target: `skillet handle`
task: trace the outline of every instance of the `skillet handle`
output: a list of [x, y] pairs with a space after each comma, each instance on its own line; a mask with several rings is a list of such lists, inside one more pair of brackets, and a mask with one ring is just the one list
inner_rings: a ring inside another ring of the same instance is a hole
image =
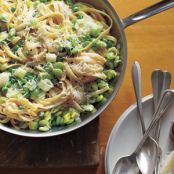
[[123, 27], [125, 28], [135, 23], [152, 16], [157, 14], [161, 12], [171, 8], [174, 7], [174, 0], [163, 0], [149, 7], [134, 14], [129, 16], [122, 20]]

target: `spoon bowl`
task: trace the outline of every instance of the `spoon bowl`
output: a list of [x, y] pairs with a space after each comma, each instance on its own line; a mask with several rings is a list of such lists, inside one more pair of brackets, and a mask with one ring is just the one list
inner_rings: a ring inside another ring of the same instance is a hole
[[156, 158], [158, 153], [159, 155], [160, 148], [156, 141], [152, 138], [148, 137], [144, 144], [143, 145], [143, 146], [141, 150], [136, 156], [136, 160], [138, 165], [141, 170], [142, 173], [145, 174], [150, 174], [149, 172], [154, 170], [154, 166], [156, 165]]

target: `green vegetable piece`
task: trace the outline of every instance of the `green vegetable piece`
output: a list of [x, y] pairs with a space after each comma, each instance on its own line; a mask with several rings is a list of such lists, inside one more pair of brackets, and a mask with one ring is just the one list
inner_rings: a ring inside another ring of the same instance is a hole
[[13, 52], [16, 53], [20, 47], [19, 45], [15, 45], [12, 49]]
[[56, 119], [56, 124], [57, 126], [61, 125], [61, 121], [62, 119], [59, 115]]
[[54, 87], [53, 83], [48, 79], [43, 79], [45, 80], [40, 80], [38, 83], [38, 87], [44, 91], [45, 92], [49, 91], [50, 89]]
[[84, 16], [82, 15], [78, 15], [77, 18], [79, 20], [84, 18]]
[[83, 111], [92, 112], [94, 110], [94, 106], [92, 105], [85, 105], [81, 107], [85, 110]]
[[7, 86], [3, 86], [5, 87], [2, 87], [2, 92], [7, 92], [8, 91], [8, 87]]
[[60, 125], [60, 126], [64, 126], [65, 125], [64, 120], [63, 116], [62, 118], [61, 116]]
[[96, 38], [101, 34], [101, 30], [99, 29], [93, 29], [90, 34], [92, 37]]
[[40, 89], [36, 88], [35, 90], [31, 92], [31, 98], [34, 99], [40, 96], [41, 92]]
[[98, 83], [98, 88], [100, 89], [105, 87], [108, 86], [108, 83], [102, 80]]
[[117, 57], [114, 61], [114, 66], [117, 67], [121, 62], [121, 60], [119, 60], [119, 56], [117, 56]]
[[61, 116], [63, 112], [61, 111], [58, 112], [54, 115], [58, 117]]
[[42, 132], [47, 132], [51, 129], [49, 127], [45, 126], [43, 127], [39, 127], [39, 130]]
[[64, 66], [65, 65], [61, 62], [57, 62], [53, 64], [53, 66], [55, 69], [59, 69], [63, 70]]
[[102, 102], [104, 100], [104, 96], [102, 95], [98, 95], [96, 99], [96, 102]]
[[22, 79], [23, 79], [27, 72], [26, 70], [22, 68], [20, 68], [16, 69], [16, 71], [14, 72], [14, 76], [18, 77]]
[[13, 37], [16, 33], [16, 32], [15, 28], [11, 28], [9, 32], [9, 37]]
[[11, 7], [11, 12], [13, 12], [13, 14], [16, 10], [16, 8], [15, 7]]
[[6, 14], [0, 14], [0, 21], [4, 22], [8, 22], [8, 17], [10, 17]]
[[73, 4], [73, 1], [71, 0], [66, 0], [66, 3], [70, 6], [74, 5]]
[[104, 72], [107, 77], [107, 80], [110, 80], [114, 78], [115, 76], [116, 78], [117, 73], [113, 70], [105, 70]]
[[30, 92], [28, 91], [26, 91], [23, 96], [28, 99], [29, 97], [30, 99]]
[[113, 47], [111, 48], [110, 48], [106, 54], [106, 58], [110, 60], [116, 59], [118, 54], [118, 50], [114, 47]]
[[46, 61], [49, 62], [56, 62], [56, 58], [57, 58], [56, 54], [51, 53], [47, 53], [46, 56]]
[[39, 125], [43, 127], [45, 126], [49, 127], [50, 125], [49, 121], [44, 119], [44, 120], [39, 121]]
[[115, 56], [114, 52], [108, 52], [106, 55], [106, 57], [107, 59], [112, 60], [116, 58], [116, 54]]
[[92, 45], [92, 49], [95, 51], [97, 51], [97, 49], [98, 47], [96, 42], [95, 41]]
[[63, 71], [60, 69], [53, 69], [53, 73], [57, 78], [61, 78], [63, 74]]
[[98, 48], [106, 48], [107, 47], [106, 43], [100, 40], [98, 42], [97, 40], [97, 44], [96, 42]]
[[52, 63], [47, 63], [44, 69], [48, 72], [50, 73], [51, 71], [52, 73], [53, 67]]
[[71, 119], [71, 115], [72, 114], [68, 113], [63, 116], [64, 118], [64, 123], [67, 124], [68, 124]]
[[37, 130], [38, 126], [38, 122], [36, 121], [32, 121], [28, 123], [29, 129], [32, 130]]
[[109, 60], [109, 58], [105, 64], [109, 69], [114, 69], [115, 65], [114, 67], [115, 63], [114, 65], [114, 60]]
[[44, 112], [40, 112], [39, 115], [39, 117], [43, 118], [45, 113]]
[[113, 41], [109, 40], [107, 40], [106, 43], [108, 48], [114, 47], [115, 46]]
[[94, 42], [92, 46], [93, 50], [95, 51], [99, 48], [106, 48], [107, 46], [105, 42], [100, 40], [99, 40], [95, 42]]
[[78, 12], [80, 10], [79, 6], [75, 4], [75, 5], [72, 6], [73, 13], [74, 12]]
[[8, 36], [7, 32], [1, 32], [0, 35], [0, 42], [1, 42], [5, 41], [8, 37]]
[[51, 120], [51, 115], [50, 111], [46, 111], [48, 112], [45, 112], [44, 117], [44, 119], [48, 121]]
[[83, 44], [83, 46], [84, 48], [90, 44], [92, 42], [90, 41], [85, 41]]

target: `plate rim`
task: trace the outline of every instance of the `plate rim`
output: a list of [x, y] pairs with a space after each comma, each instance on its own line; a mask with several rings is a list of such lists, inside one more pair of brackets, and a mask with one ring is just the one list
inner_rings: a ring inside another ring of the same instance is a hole
[[[120, 115], [120, 117], [119, 118], [114, 125], [108, 139], [105, 152], [104, 164], [105, 166], [105, 174], [110, 174], [109, 172], [108, 161], [109, 163], [108, 159], [109, 157], [108, 154], [110, 145], [111, 147], [111, 142], [115, 133], [117, 132], [119, 128], [130, 112], [134, 110], [136, 107], [137, 109], [137, 104], [135, 103], [131, 105]], [[149, 95], [142, 98], [142, 103], [146, 102], [151, 99], [153, 98], [152, 94]]]

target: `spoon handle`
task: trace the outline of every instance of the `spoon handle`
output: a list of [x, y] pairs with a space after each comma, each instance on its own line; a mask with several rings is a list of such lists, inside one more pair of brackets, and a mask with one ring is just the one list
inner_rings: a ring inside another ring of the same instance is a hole
[[[171, 82], [171, 74], [169, 72], [165, 71], [163, 73], [163, 80], [162, 85], [160, 90], [162, 90], [156, 95], [158, 95], [157, 98], [158, 101], [156, 104], [155, 109], [156, 112], [158, 106], [158, 102], [160, 101], [161, 98], [163, 93], [164, 93], [164, 91], [170, 88]], [[159, 122], [156, 126], [156, 128], [154, 134], [154, 139], [157, 141], [159, 141], [160, 131], [161, 124], [160, 121]]]
[[[158, 103], [160, 100], [164, 91], [167, 89], [169, 89], [171, 84], [171, 74], [168, 72], [167, 71], [155, 70], [152, 74], [152, 79], [151, 77], [152, 82], [153, 96], [155, 112], [157, 109]], [[159, 121], [155, 127], [154, 130], [154, 135], [153, 133], [154, 141], [155, 139], [158, 143], [160, 135], [161, 121]], [[157, 163], [155, 169], [154, 174], [159, 174], [159, 167], [161, 155], [161, 151], [159, 148], [159, 151]]]
[[158, 105], [158, 108], [154, 115], [151, 123], [149, 127], [145, 133], [142, 140], [141, 141], [137, 147], [135, 151], [135, 153], [139, 153], [144, 143], [150, 134], [155, 125], [157, 124], [162, 117], [168, 107], [170, 106], [172, 99], [174, 99], [174, 91], [172, 90], [166, 90], [163, 94], [161, 99]]
[[139, 63], [137, 61], [133, 64], [132, 69], [132, 77], [134, 89], [137, 103], [137, 107], [139, 114], [138, 113], [140, 120], [142, 129], [142, 133], [144, 134], [146, 130], [145, 127], [144, 119], [143, 118], [142, 105], [142, 101], [141, 97], [142, 99], [141, 90], [141, 69]]

